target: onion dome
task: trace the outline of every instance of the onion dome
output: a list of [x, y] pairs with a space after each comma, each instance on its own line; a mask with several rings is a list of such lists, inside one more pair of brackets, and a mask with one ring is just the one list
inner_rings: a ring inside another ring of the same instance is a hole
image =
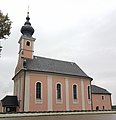
[[21, 30], [20, 30], [22, 34], [28, 37], [31, 37], [33, 35], [34, 31], [33, 27], [32, 27], [30, 22], [28, 21], [30, 20], [29, 16], [29, 12], [27, 12], [27, 15], [26, 20], [27, 20], [24, 24], [24, 26], [22, 26]]

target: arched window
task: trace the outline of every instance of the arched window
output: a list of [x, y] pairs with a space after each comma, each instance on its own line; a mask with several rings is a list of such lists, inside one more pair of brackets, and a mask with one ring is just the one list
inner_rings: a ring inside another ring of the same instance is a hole
[[91, 97], [91, 88], [92, 87], [88, 86], [88, 99], [92, 98]]
[[103, 110], [105, 110], [105, 106], [103, 106]]
[[30, 41], [27, 41], [26, 44], [28, 46], [30, 46]]
[[57, 84], [57, 99], [61, 99], [61, 84]]
[[73, 99], [77, 99], [77, 85], [73, 85]]
[[105, 98], [105, 96], [102, 96], [102, 100], [106, 99]]
[[99, 110], [99, 106], [96, 106], [96, 110], [98, 111]]
[[42, 89], [41, 91], [42, 86], [41, 88], [41, 84], [42, 83], [38, 82], [36, 84], [36, 99], [41, 99], [41, 93]]

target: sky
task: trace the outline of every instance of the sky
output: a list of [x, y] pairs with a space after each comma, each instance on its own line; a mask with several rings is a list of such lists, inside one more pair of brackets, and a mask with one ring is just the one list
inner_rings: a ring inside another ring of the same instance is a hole
[[30, 21], [35, 31], [33, 36], [36, 40], [34, 46], [34, 55], [46, 57], [61, 60], [69, 61], [77, 63], [87, 75], [93, 78], [92, 84], [94, 84], [106, 89], [112, 93], [112, 101], [113, 105], [116, 104], [116, 44], [116, 0], [16, 0], [0, 0], [0, 8], [3, 13], [8, 15], [12, 22], [12, 27], [10, 37], [6, 40], [1, 40], [1, 44], [3, 48], [0, 59], [0, 99], [2, 99], [5, 95], [9, 95], [13, 94], [13, 83], [12, 79], [14, 75], [15, 68], [18, 60], [18, 56], [19, 46], [18, 41], [21, 35], [20, 30], [26, 20], [27, 12], [29, 8]]

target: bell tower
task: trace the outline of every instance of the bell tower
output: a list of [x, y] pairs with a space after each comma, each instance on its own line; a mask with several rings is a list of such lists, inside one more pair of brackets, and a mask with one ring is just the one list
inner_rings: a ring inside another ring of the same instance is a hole
[[29, 13], [28, 11], [27, 13], [26, 22], [24, 24], [21, 28], [20, 32], [22, 33], [21, 37], [20, 38], [18, 44], [19, 42], [19, 55], [18, 62], [15, 72], [16, 73], [21, 69], [23, 68], [23, 64], [24, 60], [29, 59], [33, 59], [34, 46], [35, 38], [32, 37], [32, 36], [34, 32], [34, 30], [32, 26], [31, 25], [30, 21], [28, 20], [30, 20]]
[[21, 38], [19, 40], [20, 47], [19, 48], [19, 57], [27, 58], [32, 59], [33, 59], [33, 55], [34, 49], [33, 51], [34, 47], [34, 44], [35, 38], [32, 37], [32, 36], [34, 32], [33, 26], [32, 28], [30, 21], [29, 23], [30, 17], [29, 16], [29, 12], [27, 12], [26, 23], [25, 21], [24, 26], [22, 26], [21, 30], [20, 30], [22, 34]]

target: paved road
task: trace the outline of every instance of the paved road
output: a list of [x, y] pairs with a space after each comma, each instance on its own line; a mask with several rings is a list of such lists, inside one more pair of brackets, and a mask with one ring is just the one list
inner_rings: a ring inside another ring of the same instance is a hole
[[98, 114], [96, 115], [63, 115], [59, 116], [61, 115], [57, 116], [44, 116], [30, 117], [25, 117], [11, 118], [0, 118], [0, 120], [116, 120], [116, 114]]

